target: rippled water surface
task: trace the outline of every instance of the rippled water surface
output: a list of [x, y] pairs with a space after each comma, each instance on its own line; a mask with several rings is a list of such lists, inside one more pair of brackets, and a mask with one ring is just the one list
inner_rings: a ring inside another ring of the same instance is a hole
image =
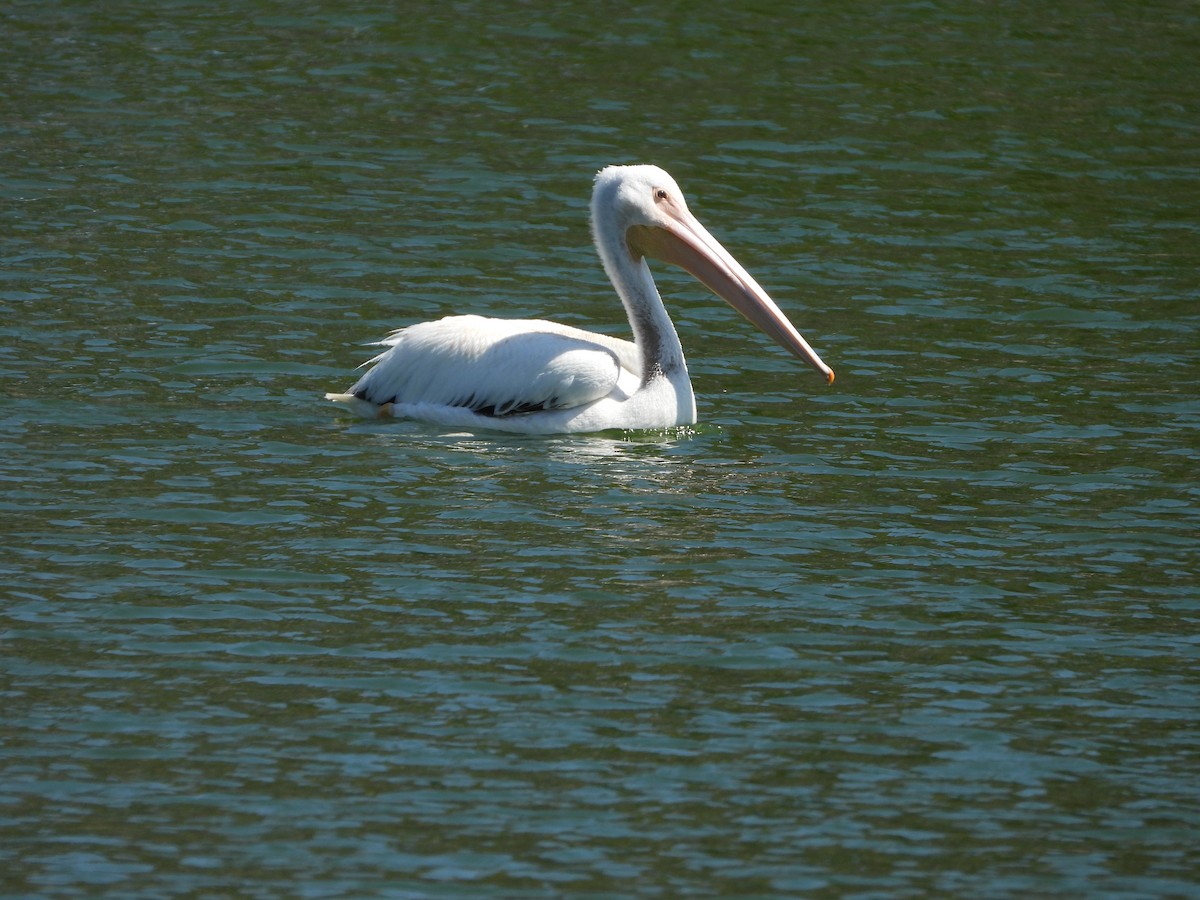
[[[1197, 435], [1200, 412], [1200, 87], [1200, 15], [1193, 3], [723, 5], [240, 3], [38, 2], [0, 10], [0, 514], [0, 697], [0, 892], [7, 896], [838, 897], [1195, 896], [1200, 890]], [[696, 212], [791, 315], [839, 376], [830, 389], [686, 277], [657, 273], [689, 355], [702, 424], [679, 433], [520, 438], [351, 421], [324, 403], [390, 328], [454, 312], [547, 317], [622, 334], [622, 313], [590, 248], [586, 217], [591, 174], [604, 163], [654, 161], [676, 175]]]

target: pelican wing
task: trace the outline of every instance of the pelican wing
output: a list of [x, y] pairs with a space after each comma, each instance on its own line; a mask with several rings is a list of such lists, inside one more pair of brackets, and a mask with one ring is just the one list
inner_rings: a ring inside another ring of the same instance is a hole
[[638, 369], [638, 353], [633, 343], [542, 320], [507, 320], [468, 316], [455, 316], [398, 330], [379, 344], [389, 348], [366, 364], [371, 367], [346, 395], [330, 395], [331, 399], [347, 402], [364, 401], [376, 407], [392, 404], [429, 404], [468, 409], [481, 415], [499, 417], [540, 410], [575, 408], [606, 396], [615, 389], [623, 369], [627, 372]]

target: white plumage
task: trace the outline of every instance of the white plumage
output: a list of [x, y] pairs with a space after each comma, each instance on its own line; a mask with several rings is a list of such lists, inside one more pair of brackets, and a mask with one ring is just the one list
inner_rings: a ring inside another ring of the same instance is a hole
[[379, 343], [388, 348], [366, 364], [372, 366], [346, 394], [326, 394], [327, 398], [368, 415], [387, 415], [452, 426], [529, 433], [587, 432], [615, 428], [646, 430], [696, 422], [694, 398], [679, 339], [659, 296], [644, 257], [650, 255], [684, 267], [782, 345], [832, 380], [834, 376], [765, 293], [690, 213], [675, 182], [665, 171], [653, 166], [608, 167], [598, 174], [592, 200], [593, 235], [604, 266], [626, 309], [634, 337], [632, 342], [544, 320], [507, 320], [463, 314], [400, 329]]
[[633, 373], [640, 369], [635, 345], [615, 339], [602, 343], [589, 333], [542, 320], [506, 320], [464, 315], [416, 325], [398, 331], [381, 343], [391, 348], [370, 362], [376, 364], [389, 357], [389, 365], [373, 369], [369, 390], [393, 403], [422, 402], [471, 407], [487, 403], [493, 416], [503, 416], [529, 408], [546, 409], [578, 406], [606, 396], [618, 383], [623, 357], [627, 371]]

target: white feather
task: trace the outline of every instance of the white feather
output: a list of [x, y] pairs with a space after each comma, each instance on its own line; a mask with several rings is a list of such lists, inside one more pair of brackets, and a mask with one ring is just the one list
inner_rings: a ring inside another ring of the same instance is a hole
[[566, 409], [583, 405], [611, 394], [623, 374], [640, 377], [637, 348], [633, 343], [544, 320], [507, 320], [468, 315], [454, 316], [401, 329], [379, 343], [390, 348], [366, 363], [373, 367], [348, 391], [349, 396], [380, 407], [386, 404], [426, 404], [461, 407], [495, 416], [537, 409]]

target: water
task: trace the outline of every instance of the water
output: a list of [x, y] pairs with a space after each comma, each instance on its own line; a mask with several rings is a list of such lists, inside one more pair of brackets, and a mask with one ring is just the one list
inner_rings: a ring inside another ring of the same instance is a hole
[[[235, 3], [131, 5], [9, 3], [0, 36], [3, 269], [0, 296], [3, 653], [0, 657], [0, 892], [9, 896], [1069, 896], [1197, 896], [1200, 805], [1197, 654], [1198, 172], [1197, 12], [1191, 4], [808, 6], [606, 8]], [[676, 175], [696, 212], [774, 296], [839, 375], [830, 389], [684, 277], [658, 273], [694, 373], [702, 424], [681, 433], [544, 438], [446, 434], [417, 424], [355, 424], [322, 403], [390, 328], [452, 312], [547, 317], [621, 333], [620, 313], [587, 240], [590, 173], [626, 161], [658, 162]]]

